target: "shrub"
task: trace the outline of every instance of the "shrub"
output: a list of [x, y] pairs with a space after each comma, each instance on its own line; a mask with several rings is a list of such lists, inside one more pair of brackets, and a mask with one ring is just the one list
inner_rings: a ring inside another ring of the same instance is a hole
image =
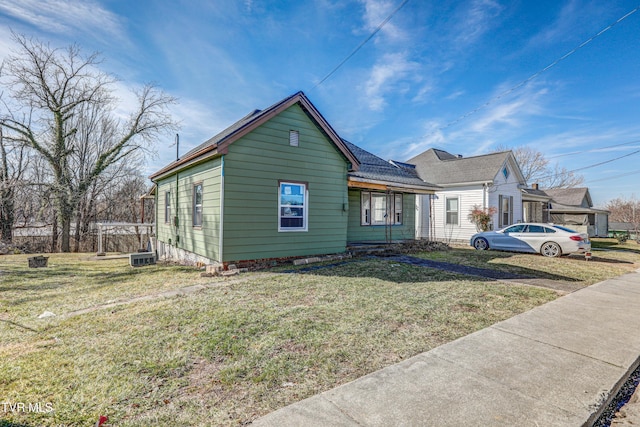
[[492, 217], [497, 211], [496, 207], [482, 208], [478, 205], [474, 205], [470, 212], [468, 216], [469, 221], [473, 223], [476, 227], [478, 231], [488, 231], [491, 225]]

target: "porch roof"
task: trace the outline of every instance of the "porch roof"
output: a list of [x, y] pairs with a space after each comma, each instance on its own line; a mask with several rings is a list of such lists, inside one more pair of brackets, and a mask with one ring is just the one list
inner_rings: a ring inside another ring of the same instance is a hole
[[343, 139], [344, 143], [351, 152], [356, 158], [360, 166], [359, 170], [348, 172], [348, 181], [349, 187], [364, 188], [383, 190], [385, 189], [413, 193], [432, 193], [441, 187], [424, 181], [419, 177], [414, 165], [397, 162], [387, 161]]

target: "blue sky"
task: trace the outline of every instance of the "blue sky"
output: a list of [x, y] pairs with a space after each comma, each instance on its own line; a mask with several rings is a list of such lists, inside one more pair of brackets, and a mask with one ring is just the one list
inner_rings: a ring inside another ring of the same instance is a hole
[[[76, 42], [88, 53], [99, 50], [104, 57], [103, 69], [119, 77], [118, 92], [124, 109], [134, 104], [129, 90], [151, 81], [179, 99], [172, 114], [180, 121], [181, 153], [204, 141], [254, 109], [266, 107], [302, 89], [341, 136], [386, 159], [404, 160], [432, 147], [467, 156], [492, 152], [497, 147], [532, 146], [567, 170], [581, 169], [596, 205], [604, 205], [610, 198], [640, 196], [640, 105], [640, 11], [634, 13], [527, 83], [522, 83], [637, 7], [637, 1], [506, 1], [476, 0], [453, 2], [409, 0], [378, 33], [322, 84], [315, 85], [361, 44], [402, 0], [217, 1], [41, 0], [0, 0], [0, 59], [11, 50], [10, 30], [64, 47]], [[157, 158], [148, 160], [148, 173], [174, 160], [173, 136], [156, 144]], [[589, 166], [626, 155], [627, 157], [593, 167]]]

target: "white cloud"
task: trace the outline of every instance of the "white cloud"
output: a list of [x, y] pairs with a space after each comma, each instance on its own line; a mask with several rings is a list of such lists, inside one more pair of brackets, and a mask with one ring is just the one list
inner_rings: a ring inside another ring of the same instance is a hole
[[493, 0], [474, 0], [469, 4], [465, 3], [457, 22], [454, 33], [458, 35], [454, 37], [453, 42], [454, 46], [459, 49], [474, 43], [479, 39], [490, 29], [496, 25], [496, 19], [502, 10], [502, 6]]
[[[363, 0], [362, 2], [365, 7], [364, 21], [365, 25], [365, 31], [370, 33], [374, 31], [394, 10], [398, 5], [396, 1], [380, 0]], [[387, 36], [392, 41], [402, 40], [406, 38], [406, 34], [401, 28], [394, 24], [393, 19], [390, 19], [382, 28], [379, 32]]]
[[104, 8], [97, 2], [93, 0], [81, 1], [55, 0], [0, 0], [0, 12], [33, 26], [44, 32], [50, 33], [67, 34], [80, 31], [84, 34], [100, 34], [110, 37], [122, 38], [123, 33], [121, 24], [117, 16]]
[[430, 148], [443, 148], [447, 143], [441, 122], [436, 120], [428, 120], [423, 125], [423, 136], [417, 139], [398, 141], [391, 145], [395, 148], [389, 153], [391, 158], [396, 158], [402, 160], [406, 160], [415, 156], [425, 151]]
[[415, 74], [418, 69], [418, 64], [408, 60], [404, 53], [384, 54], [381, 59], [373, 66], [368, 79], [364, 84], [364, 89], [369, 109], [373, 111], [382, 111], [386, 105], [386, 96], [402, 90], [398, 85], [401, 82], [408, 79], [416, 80], [419, 77]]

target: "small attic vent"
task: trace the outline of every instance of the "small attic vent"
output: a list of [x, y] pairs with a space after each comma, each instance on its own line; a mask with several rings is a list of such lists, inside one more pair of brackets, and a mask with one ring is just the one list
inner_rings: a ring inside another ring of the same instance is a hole
[[290, 146], [297, 147], [299, 146], [299, 131], [294, 130], [290, 130], [290, 134], [289, 138]]

